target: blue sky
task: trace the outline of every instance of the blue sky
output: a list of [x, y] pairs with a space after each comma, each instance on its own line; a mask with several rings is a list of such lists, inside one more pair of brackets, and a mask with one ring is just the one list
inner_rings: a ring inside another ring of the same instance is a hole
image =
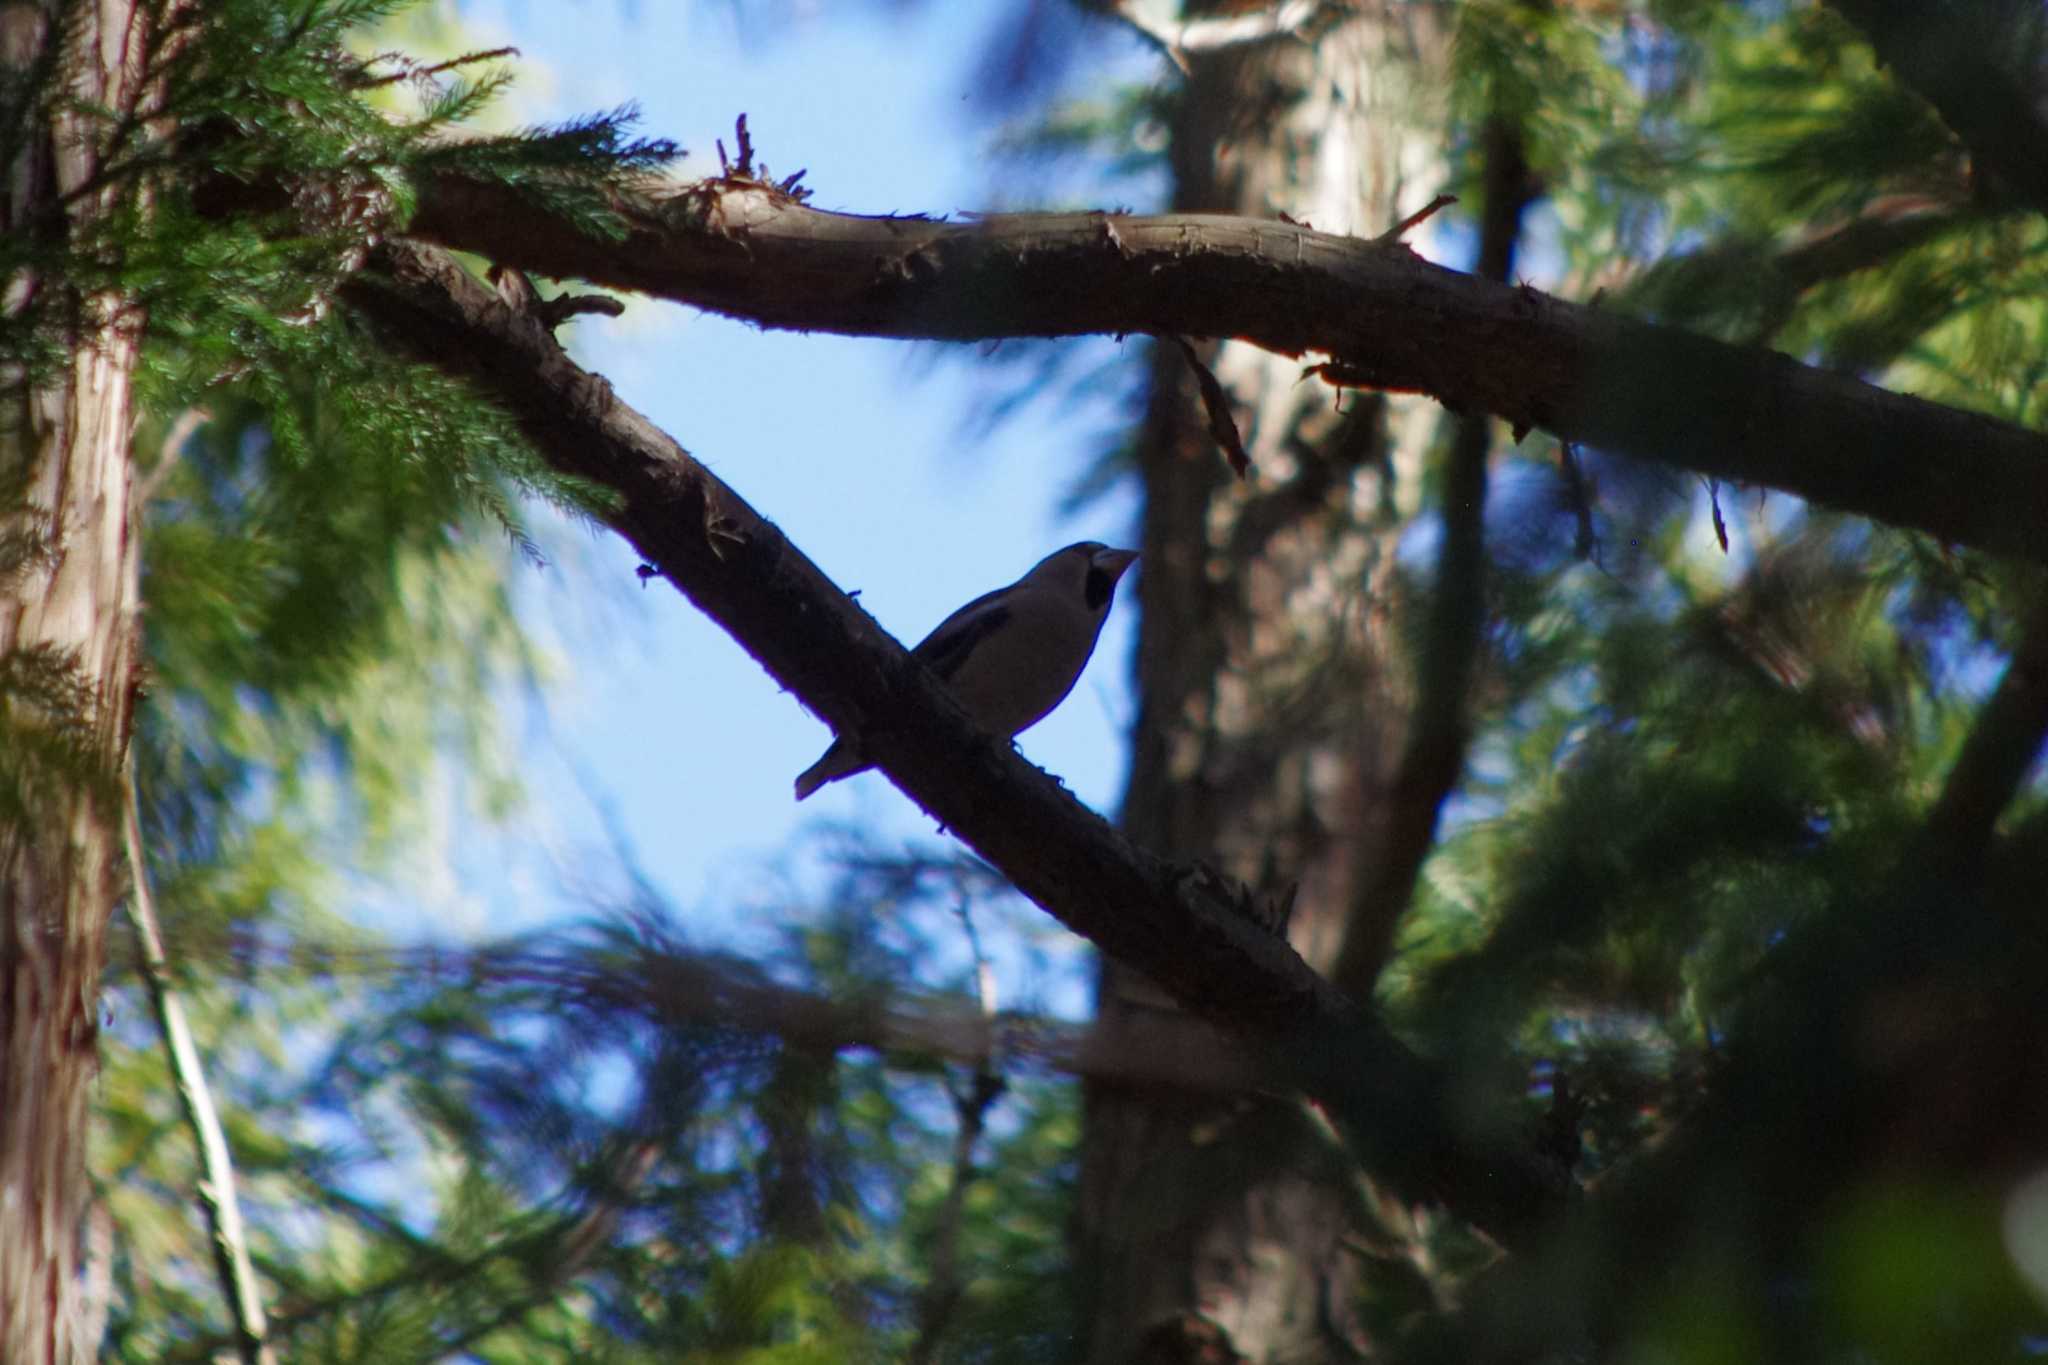
[[[1080, 468], [1118, 423], [1105, 403], [1035, 401], [989, 432], [981, 419], [993, 397], [987, 378], [912, 344], [768, 332], [666, 303], [640, 300], [622, 320], [582, 321], [569, 337], [576, 355], [749, 499], [907, 644], [968, 598], [1012, 579], [1052, 548], [1084, 537], [1129, 544], [1136, 505], [1112, 497], [1069, 520], [1054, 511]], [[931, 834], [932, 824], [875, 774], [834, 785], [799, 808], [790, 785], [831, 736], [729, 639], [665, 585], [640, 588], [624, 543], [561, 524], [550, 538], [553, 563], [519, 582], [522, 611], [566, 665], [542, 708], [514, 716], [532, 801], [512, 838], [464, 841], [459, 920], [440, 932], [498, 932], [584, 909], [563, 889], [608, 857], [595, 794], [649, 876], [702, 938], [747, 943], [781, 888], [764, 869], [806, 822], [841, 821], [891, 841]], [[820, 208], [948, 213], [989, 204], [988, 125], [976, 121], [971, 98], [991, 7], [942, 4], [903, 7], [569, 4], [487, 0], [460, 6], [464, 46], [512, 44], [523, 52], [508, 114], [519, 123], [548, 122], [637, 101], [645, 130], [688, 147], [682, 175], [716, 170], [715, 138], [731, 149], [733, 119], [744, 111], [760, 157], [779, 175], [804, 167]], [[1023, 750], [1097, 808], [1112, 813], [1124, 779], [1131, 613], [1127, 590], [1084, 680], [1057, 714], [1022, 738]], [[1097, 61], [1076, 71], [1085, 82], [1150, 59], [1106, 26]]]

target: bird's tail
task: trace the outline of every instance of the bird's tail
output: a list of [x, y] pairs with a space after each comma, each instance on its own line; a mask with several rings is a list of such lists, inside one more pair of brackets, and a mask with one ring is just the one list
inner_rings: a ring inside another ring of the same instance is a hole
[[843, 741], [836, 741], [822, 757], [797, 777], [794, 784], [795, 798], [799, 803], [828, 783], [866, 769], [869, 765], [854, 748]]

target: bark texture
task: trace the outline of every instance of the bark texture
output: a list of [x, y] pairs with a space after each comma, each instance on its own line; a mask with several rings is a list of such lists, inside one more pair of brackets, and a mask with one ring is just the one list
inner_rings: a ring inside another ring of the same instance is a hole
[[[89, 1091], [97, 1066], [97, 1005], [110, 911], [123, 888], [120, 792], [135, 688], [137, 563], [130, 518], [131, 381], [141, 320], [123, 298], [23, 272], [5, 280], [0, 305], [16, 323], [33, 313], [63, 352], [48, 366], [0, 374], [0, 779], [0, 1235], [0, 1358], [17, 1365], [88, 1360], [96, 1354], [100, 1306], [85, 1301], [77, 1259], [89, 1192], [85, 1168]], [[139, 97], [147, 18], [123, 0], [95, 4], [62, 6], [18, 3], [0, 7], [0, 63], [13, 75], [52, 61], [56, 78], [10, 165], [0, 208], [0, 231], [78, 250], [117, 206], [117, 189], [91, 189], [111, 120], [135, 111]]]
[[[1298, 882], [1289, 937], [1311, 966], [1327, 975], [1358, 926], [1357, 901], [1399, 822], [1394, 774], [1409, 711], [1408, 669], [1389, 627], [1396, 544], [1438, 409], [1410, 398], [1333, 397], [1273, 352], [1230, 342], [1214, 355], [1214, 369], [1246, 428], [1256, 476], [1236, 482], [1219, 461], [1186, 363], [1170, 348], [1160, 348], [1139, 453], [1145, 489], [1136, 750], [1123, 823], [1137, 841], [1175, 857], [1198, 857], [1268, 892]], [[1100, 1082], [1088, 1086], [1078, 1236], [1092, 1363], [1160, 1360], [1337, 1361], [1369, 1347], [1353, 1314], [1361, 1266], [1355, 1247], [1372, 1222], [1356, 1168], [1326, 1125], [1301, 1105]], [[1336, 232], [1377, 235], [1442, 188], [1436, 153], [1445, 16], [1436, 6], [1374, 3], [1351, 7], [1326, 30], [1187, 52], [1189, 75], [1172, 134], [1175, 213], [1287, 216]], [[1123, 964], [1106, 965], [1096, 1027], [1107, 1038], [1159, 1025], [1169, 1003]]]

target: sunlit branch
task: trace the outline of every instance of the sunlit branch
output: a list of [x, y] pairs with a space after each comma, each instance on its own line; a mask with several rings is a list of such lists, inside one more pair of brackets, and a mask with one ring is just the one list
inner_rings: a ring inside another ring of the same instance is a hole
[[136, 792], [131, 778], [125, 796], [125, 837], [132, 882], [127, 908], [136, 937], [143, 975], [165, 1045], [180, 1104], [197, 1149], [202, 1175], [195, 1193], [206, 1219], [216, 1270], [234, 1327], [234, 1346], [245, 1365], [271, 1365], [275, 1358], [267, 1340], [267, 1320], [249, 1254], [237, 1197], [233, 1164], [180, 996], [175, 989], [146, 874]]

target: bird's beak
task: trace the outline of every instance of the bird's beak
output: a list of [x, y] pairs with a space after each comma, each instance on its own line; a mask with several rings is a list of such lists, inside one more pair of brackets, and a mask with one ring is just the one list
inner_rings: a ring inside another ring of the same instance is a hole
[[1113, 581], [1121, 577], [1131, 564], [1139, 558], [1139, 552], [1120, 549], [1107, 549], [1095, 555], [1095, 563], [1109, 572]]

